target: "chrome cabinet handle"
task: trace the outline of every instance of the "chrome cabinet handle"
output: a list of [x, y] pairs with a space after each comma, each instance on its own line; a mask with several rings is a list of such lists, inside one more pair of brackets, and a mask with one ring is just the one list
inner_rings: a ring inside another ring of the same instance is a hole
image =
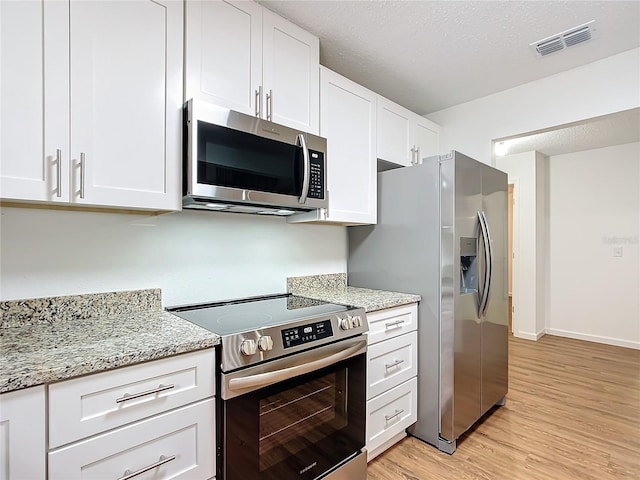
[[167, 463], [176, 459], [176, 454], [169, 457], [165, 457], [164, 455], [161, 455], [158, 462], [133, 472], [128, 469], [124, 471], [124, 475], [117, 480], [128, 480]]
[[404, 409], [396, 409], [392, 415], [385, 415], [385, 419], [387, 422], [395, 418], [403, 413], [404, 413]]
[[160, 384], [158, 387], [150, 390], [134, 394], [130, 394], [126, 393], [120, 398], [116, 399], [116, 403], [121, 403], [135, 399], [145, 396], [150, 395], [171, 389], [175, 388], [175, 384], [165, 385]]
[[272, 121], [272, 116], [273, 104], [272, 106], [273, 100], [273, 96], [271, 88], [266, 96], [266, 118], [267, 120]]
[[83, 151], [80, 154], [80, 198], [83, 199], [85, 198], [85, 182], [86, 160], [86, 155]]
[[261, 117], [261, 113], [262, 93], [262, 86], [260, 86], [255, 92], [255, 116], [259, 118]]
[[415, 165], [415, 146], [412, 146], [411, 150], [410, 148], [411, 154], [411, 158], [410, 163], [414, 165]]
[[416, 164], [421, 164], [420, 153], [420, 148], [418, 145], [416, 148]]
[[385, 328], [388, 329], [396, 327], [400, 327], [404, 322], [405, 324], [405, 320], [395, 320], [397, 321], [389, 322], [385, 323]]
[[303, 134], [298, 134], [296, 142], [297, 145], [300, 145], [303, 151], [304, 167], [304, 175], [303, 179], [302, 192], [298, 202], [303, 205], [306, 202], [309, 188], [310, 178], [310, 163], [309, 152], [307, 148], [305, 137]]
[[387, 369], [387, 370], [397, 366], [405, 362], [403, 361], [405, 360], [395, 360], [393, 363], [389, 364], [385, 364], [385, 369]]
[[62, 153], [61, 149], [56, 149], [56, 166], [57, 172], [56, 191], [56, 195], [59, 199], [62, 195], [61, 188], [61, 182], [62, 170], [61, 159]]

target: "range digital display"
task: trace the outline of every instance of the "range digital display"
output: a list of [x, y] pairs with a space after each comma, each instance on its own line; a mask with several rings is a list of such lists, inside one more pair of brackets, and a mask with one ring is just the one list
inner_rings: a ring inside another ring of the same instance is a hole
[[282, 330], [281, 332], [284, 348], [288, 348], [298, 346], [303, 344], [330, 337], [333, 335], [330, 319], [310, 324]]

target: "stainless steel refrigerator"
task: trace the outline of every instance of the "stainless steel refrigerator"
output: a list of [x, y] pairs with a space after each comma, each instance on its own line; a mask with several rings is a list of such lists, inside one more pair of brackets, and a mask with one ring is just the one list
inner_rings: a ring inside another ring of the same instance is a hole
[[507, 174], [457, 152], [424, 159], [422, 164], [378, 173], [378, 225], [348, 228], [349, 246], [348, 273], [349, 285], [419, 294], [422, 298], [418, 308], [418, 420], [409, 433], [449, 453], [455, 452], [457, 439], [495, 405], [503, 405], [508, 385], [508, 294], [507, 261]]

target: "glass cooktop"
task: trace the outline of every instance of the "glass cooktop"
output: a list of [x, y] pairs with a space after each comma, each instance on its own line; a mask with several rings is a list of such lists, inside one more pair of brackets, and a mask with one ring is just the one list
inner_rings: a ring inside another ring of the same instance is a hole
[[246, 299], [215, 303], [210, 303], [172, 307], [165, 309], [173, 314], [221, 336], [230, 335], [277, 325], [283, 325], [308, 318], [347, 311], [349, 307], [304, 297], [283, 294], [274, 296], [256, 297]]

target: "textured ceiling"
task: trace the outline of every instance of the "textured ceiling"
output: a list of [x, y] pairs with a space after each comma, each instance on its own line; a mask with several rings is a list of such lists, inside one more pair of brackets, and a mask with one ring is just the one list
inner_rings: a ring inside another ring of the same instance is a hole
[[[260, 4], [289, 19], [320, 38], [321, 64], [422, 115], [523, 84], [640, 46], [640, 1], [591, 0], [551, 1], [493, 1], [471, 0], [463, 1], [351, 0], [259, 0]], [[539, 59], [529, 44], [585, 23], [595, 19], [595, 34], [593, 40]]]
[[510, 139], [502, 139], [508, 150], [507, 154], [515, 154], [533, 151], [538, 151], [547, 156], [553, 156], [635, 142], [640, 142], [640, 108], [634, 109], [594, 118], [584, 122], [559, 127], [550, 131], [541, 132]]

